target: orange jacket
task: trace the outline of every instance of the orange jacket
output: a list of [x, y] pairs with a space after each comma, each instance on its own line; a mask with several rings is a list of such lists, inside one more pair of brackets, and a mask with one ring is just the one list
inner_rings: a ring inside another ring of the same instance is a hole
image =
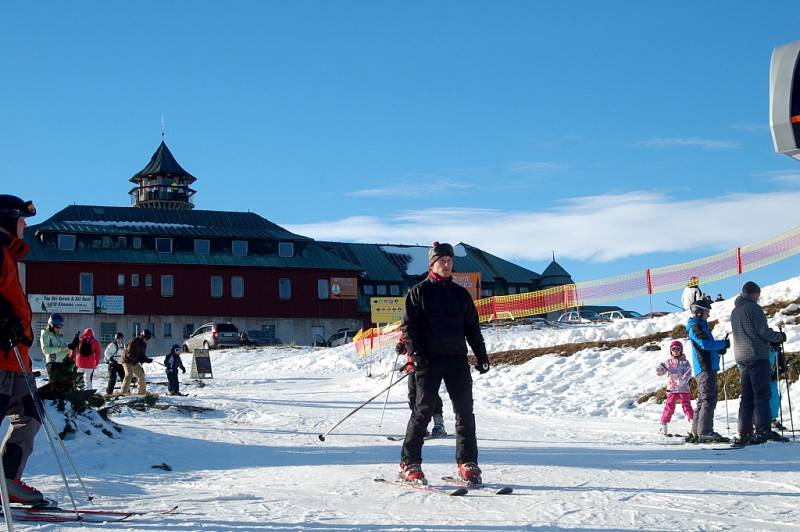
[[[32, 367], [28, 351], [33, 342], [33, 332], [31, 327], [32, 313], [29, 303], [20, 283], [17, 263], [27, 254], [30, 248], [25, 242], [4, 232], [0, 232], [0, 284], [0, 298], [4, 299], [13, 314], [19, 318], [23, 325], [25, 333], [25, 338], [21, 340], [18, 346], [26, 371], [30, 372]], [[0, 350], [0, 370], [16, 372], [21, 372], [15, 353]]]

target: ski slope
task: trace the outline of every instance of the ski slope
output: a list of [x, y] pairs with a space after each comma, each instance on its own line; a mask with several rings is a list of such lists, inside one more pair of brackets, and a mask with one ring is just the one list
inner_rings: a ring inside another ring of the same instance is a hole
[[[374, 477], [395, 477], [401, 444], [386, 439], [386, 435], [403, 435], [408, 416], [404, 382], [391, 392], [382, 428], [378, 426], [383, 402], [377, 400], [345, 422], [322, 443], [316, 436], [386, 385], [394, 354], [390, 348], [374, 356], [371, 379], [366, 377], [364, 362], [349, 345], [331, 349], [270, 348], [213, 352], [214, 378], [201, 387], [187, 379], [182, 389], [189, 397], [161, 397], [160, 402], [213, 408], [205, 413], [186, 413], [173, 409], [140, 412], [128, 409], [111, 418], [123, 429], [111, 439], [98, 430], [96, 417], [79, 417], [78, 430], [66, 443], [97, 506], [143, 510], [180, 506], [175, 514], [143, 516], [112, 524], [18, 525], [18, 530], [107, 529], [139, 531], [380, 530], [608, 530], [798, 530], [800, 521], [800, 444], [771, 444], [730, 451], [686, 446], [657, 435], [661, 404], [636, 404], [636, 398], [665, 384], [653, 369], [667, 355], [668, 338], [660, 351], [629, 349], [586, 349], [570, 357], [543, 356], [518, 366], [495, 367], [486, 376], [473, 373], [480, 456], [485, 481], [513, 486], [514, 494], [500, 497], [476, 490], [459, 499], [377, 484]], [[631, 338], [672, 329], [686, 320], [687, 314], [675, 314], [652, 320], [558, 329], [523, 327], [484, 331], [490, 352], [607, 339]], [[41, 432], [24, 479], [67, 506], [69, 499]], [[453, 439], [426, 442], [423, 469], [432, 482], [455, 471]], [[800, 277], [764, 289], [761, 304], [800, 298]], [[787, 324], [787, 351], [800, 351], [800, 334], [792, 316], [780, 315], [770, 322]], [[711, 320], [719, 319], [715, 335], [727, 333], [732, 300], [714, 305]], [[152, 391], [165, 393], [167, 384], [160, 366], [147, 366]], [[726, 434], [725, 404], [718, 404], [715, 429]], [[684, 433], [688, 426], [679, 408], [670, 428]], [[800, 429], [800, 393], [793, 389], [794, 423]], [[444, 399], [447, 430], [454, 429], [449, 400]], [[735, 430], [736, 401], [729, 401], [731, 429]], [[163, 462], [173, 471], [151, 468]], [[80, 487], [72, 487], [83, 507]]]

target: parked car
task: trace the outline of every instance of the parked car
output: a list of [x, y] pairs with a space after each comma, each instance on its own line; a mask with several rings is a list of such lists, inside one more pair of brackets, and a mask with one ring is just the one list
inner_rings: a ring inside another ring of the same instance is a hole
[[240, 344], [244, 346], [266, 346], [281, 345], [281, 340], [270, 335], [266, 331], [260, 330], [251, 330], [240, 333]]
[[563, 323], [588, 323], [600, 321], [607, 321], [596, 312], [591, 310], [581, 310], [579, 311], [572, 311], [562, 314], [557, 321]]
[[239, 332], [235, 325], [228, 323], [206, 323], [195, 330], [183, 344], [183, 352], [189, 352], [195, 349], [217, 349], [227, 347], [236, 347], [240, 346], [239, 337]]
[[655, 312], [646, 313], [643, 318], [653, 318], [665, 316], [669, 314], [670, 314], [670, 312], [664, 311], [653, 311]]
[[608, 311], [599, 313], [600, 317], [610, 320], [625, 319], [632, 319], [639, 320], [644, 319], [644, 316], [639, 313], [634, 311], [624, 310], [618, 311]]
[[355, 336], [359, 331], [352, 329], [340, 329], [328, 338], [327, 343], [328, 347], [334, 347], [346, 344], [352, 342]]

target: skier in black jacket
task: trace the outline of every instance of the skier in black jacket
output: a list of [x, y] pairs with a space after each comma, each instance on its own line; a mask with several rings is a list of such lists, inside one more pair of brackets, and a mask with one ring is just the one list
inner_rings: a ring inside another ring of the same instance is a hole
[[463, 480], [477, 484], [481, 483], [481, 472], [477, 463], [478, 456], [473, 409], [472, 382], [467, 356], [466, 339], [477, 359], [476, 369], [483, 374], [489, 370], [489, 362], [479, 324], [477, 311], [468, 291], [451, 280], [455, 252], [450, 244], [435, 242], [428, 254], [429, 268], [428, 278], [413, 287], [406, 296], [403, 329], [406, 348], [412, 360], [416, 378], [417, 396], [415, 408], [409, 420], [401, 454], [400, 477], [404, 481], [426, 483], [421, 467], [422, 458], [421, 454], [426, 428], [432, 417], [441, 382], [445, 382], [456, 415], [456, 459], [460, 476]]

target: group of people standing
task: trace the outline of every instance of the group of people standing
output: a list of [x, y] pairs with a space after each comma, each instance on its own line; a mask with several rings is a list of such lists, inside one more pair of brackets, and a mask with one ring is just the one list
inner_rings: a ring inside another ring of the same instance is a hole
[[[770, 329], [763, 309], [758, 303], [761, 291], [755, 282], [747, 281], [735, 301], [730, 320], [733, 339], [734, 357], [740, 373], [741, 392], [738, 416], [738, 435], [734, 443], [738, 445], [746, 445], [785, 440], [782, 436], [773, 430], [771, 423], [777, 423], [775, 411], [779, 402], [777, 387], [773, 383], [779, 367], [785, 367], [780, 346], [786, 341], [786, 333]], [[732, 344], [727, 335], [722, 339], [715, 339], [708, 322], [711, 310], [711, 300], [700, 293], [697, 278], [693, 276], [684, 292], [683, 300], [692, 314], [686, 327], [692, 350], [692, 364], [685, 358], [682, 341], [674, 341], [670, 346], [670, 358], [656, 367], [657, 375], [668, 375], [667, 399], [661, 419], [661, 433], [668, 434], [668, 426], [675, 409], [675, 403], [680, 400], [687, 418], [692, 424], [686, 441], [692, 443], [726, 442], [731, 441], [714, 430], [713, 423], [718, 394], [717, 375], [724, 356]], [[693, 374], [697, 385], [697, 411], [692, 410], [689, 380]]]

